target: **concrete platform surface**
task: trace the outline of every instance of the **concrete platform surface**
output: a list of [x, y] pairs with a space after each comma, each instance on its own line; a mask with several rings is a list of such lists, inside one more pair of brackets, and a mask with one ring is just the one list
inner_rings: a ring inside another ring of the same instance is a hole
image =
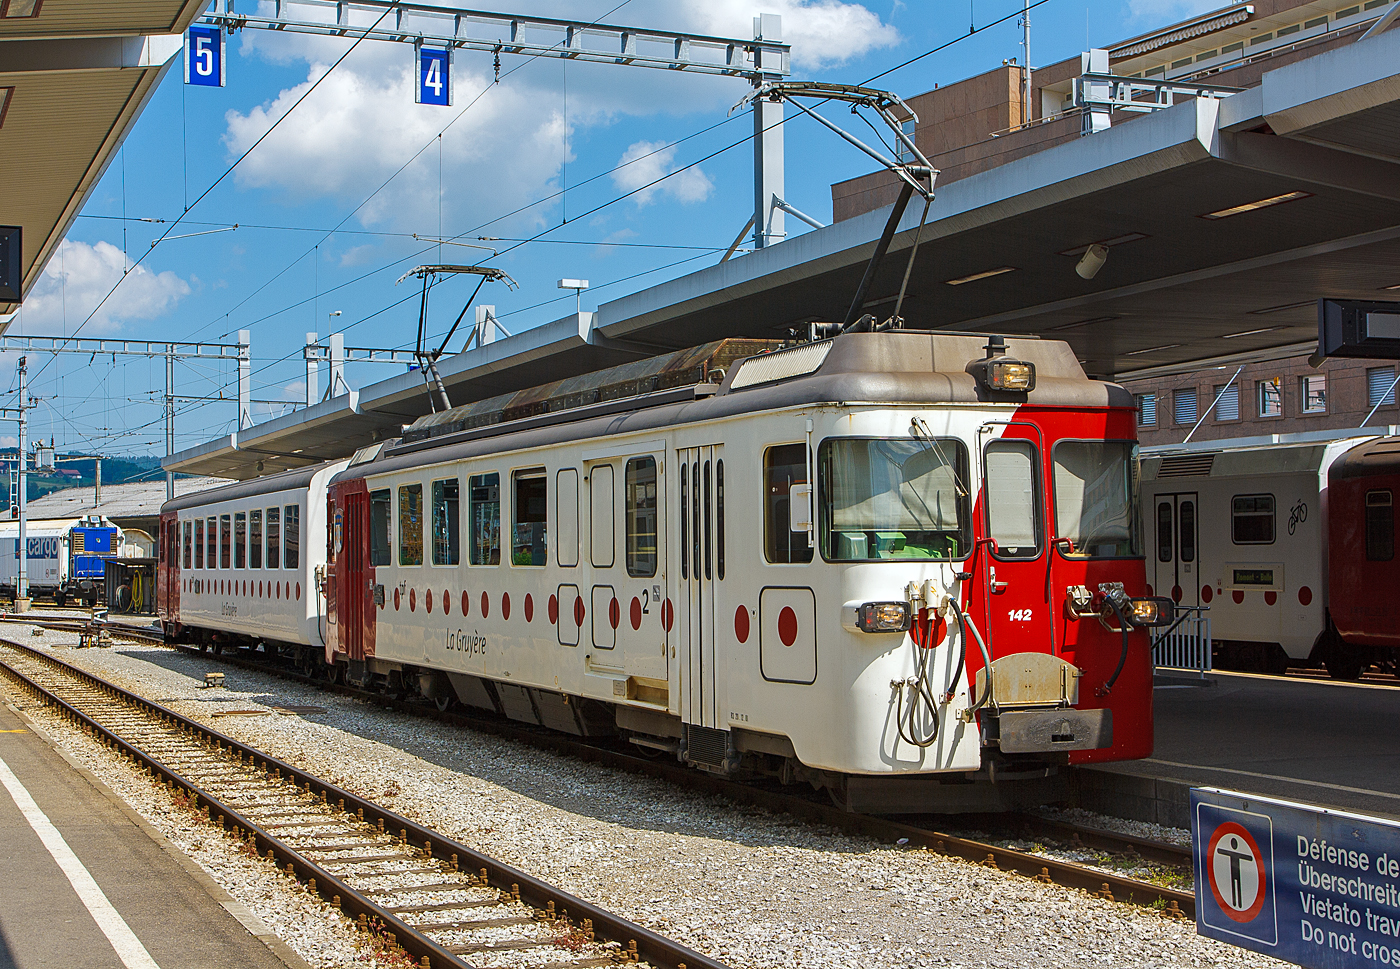
[[1400, 687], [1218, 672], [1209, 674], [1206, 686], [1182, 677], [1164, 678], [1154, 692], [1156, 745], [1152, 758], [1076, 772], [1077, 801], [1086, 808], [1184, 827], [1188, 824], [1187, 793], [1192, 786], [1218, 787], [1400, 819]]
[[269, 942], [285, 951], [277, 956], [255, 932], [261, 927], [185, 856], [160, 838], [112, 794], [72, 764], [12, 710], [0, 704], [0, 969], [232, 969], [299, 969], [306, 965], [279, 941]]

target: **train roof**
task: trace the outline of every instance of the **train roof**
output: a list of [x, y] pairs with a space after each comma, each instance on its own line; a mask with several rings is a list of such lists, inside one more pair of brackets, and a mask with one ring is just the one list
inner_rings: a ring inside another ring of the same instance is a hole
[[[118, 527], [108, 520], [93, 522], [84, 517], [57, 519], [31, 519], [26, 522], [26, 538], [65, 536], [75, 527], [112, 528]], [[18, 536], [18, 520], [13, 520], [0, 521], [0, 537]]]
[[500, 442], [489, 440], [511, 434], [510, 448], [535, 447], [598, 436], [673, 426], [792, 406], [841, 402], [910, 404], [997, 403], [1084, 407], [1132, 407], [1132, 396], [1120, 386], [1087, 378], [1070, 347], [1061, 341], [1007, 338], [1006, 358], [1035, 364], [1036, 388], [1028, 393], [990, 392], [968, 369], [986, 358], [987, 335], [903, 330], [878, 333], [855, 333], [787, 347], [776, 341], [724, 340], [454, 408], [421, 418], [406, 429], [401, 440], [365, 449], [350, 462], [349, 476], [422, 464], [424, 451], [444, 449], [430, 460], [447, 461], [500, 451]]
[[160, 506], [163, 513], [280, 491], [308, 487], [313, 477], [319, 472], [336, 464], [344, 464], [343, 460], [327, 462], [303, 468], [290, 470], [200, 491], [177, 497]]
[[1400, 472], [1400, 436], [1390, 436], [1371, 440], [1352, 448], [1332, 464], [1329, 474], [1329, 480], [1333, 478], [1341, 479], [1367, 477], [1380, 474], [1392, 474]]

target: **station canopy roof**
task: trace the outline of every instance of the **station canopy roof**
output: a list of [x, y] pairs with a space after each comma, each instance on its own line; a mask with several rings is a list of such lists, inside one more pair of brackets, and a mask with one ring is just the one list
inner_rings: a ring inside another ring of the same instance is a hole
[[[182, 45], [181, 33], [207, 4], [205, 0], [10, 0], [0, 3], [0, 171], [3, 175], [0, 223], [22, 227], [22, 295], [29, 293], [165, 72], [175, 62]], [[17, 306], [0, 301], [0, 315], [11, 313]]]
[[[1261, 84], [1230, 97], [1192, 99], [940, 187], [923, 232], [902, 315], [910, 327], [1041, 335], [1069, 342], [1090, 374], [1119, 378], [1198, 361], [1274, 357], [1316, 346], [1316, 298], [1400, 299], [1400, 28], [1264, 73]], [[725, 337], [778, 337], [795, 324], [842, 320], [890, 211], [885, 208], [826, 227], [555, 322], [443, 360], [438, 366], [454, 405]], [[430, 411], [422, 375], [409, 372], [167, 458], [167, 470], [241, 478], [344, 456]], [[891, 313], [923, 206], [911, 203], [868, 298], [868, 312]], [[1090, 243], [1108, 244], [1107, 262], [1092, 280], [1079, 277], [1074, 266]]]

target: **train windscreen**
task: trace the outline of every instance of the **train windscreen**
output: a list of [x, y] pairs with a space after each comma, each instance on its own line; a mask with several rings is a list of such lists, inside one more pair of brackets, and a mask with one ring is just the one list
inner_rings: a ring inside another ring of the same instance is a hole
[[1057, 537], [1070, 539], [1073, 543], [1072, 555], [1078, 557], [1125, 557], [1141, 555], [1139, 515], [1139, 478], [1137, 445], [1132, 442], [1100, 441], [1062, 441], [1055, 445], [1053, 453], [1056, 527]]

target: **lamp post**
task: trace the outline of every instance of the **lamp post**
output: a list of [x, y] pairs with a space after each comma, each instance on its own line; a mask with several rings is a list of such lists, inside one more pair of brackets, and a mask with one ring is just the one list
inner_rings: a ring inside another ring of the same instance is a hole
[[576, 294], [576, 313], [581, 313], [581, 292], [589, 287], [589, 281], [585, 279], [572, 279], [567, 278], [558, 280], [558, 288], [565, 290], [574, 290]]

